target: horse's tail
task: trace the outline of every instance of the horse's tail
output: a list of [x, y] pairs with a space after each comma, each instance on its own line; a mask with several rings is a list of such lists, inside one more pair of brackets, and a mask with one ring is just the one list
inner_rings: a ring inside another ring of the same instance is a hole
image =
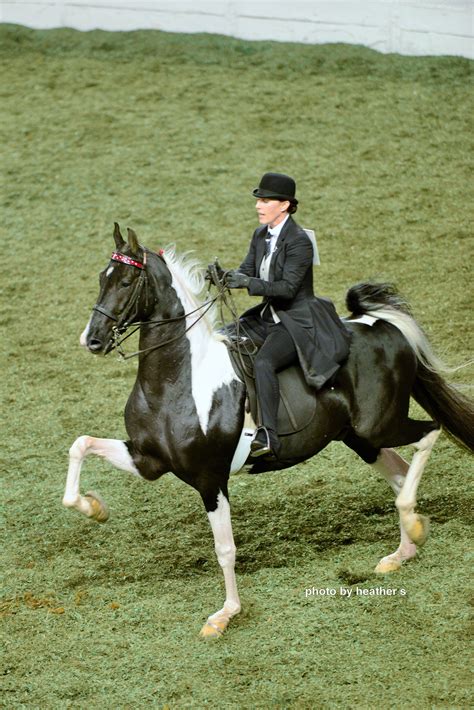
[[461, 444], [474, 451], [474, 402], [444, 380], [442, 374], [454, 372], [461, 368], [447, 368], [433, 352], [430, 343], [411, 313], [409, 305], [398, 293], [393, 285], [384, 283], [371, 283], [363, 282], [350, 288], [346, 297], [347, 308], [355, 317], [365, 314], [387, 321], [398, 328], [405, 337], [416, 355], [418, 364], [416, 377], [412, 392], [414, 398], [432, 418], [444, 426], [447, 431]]

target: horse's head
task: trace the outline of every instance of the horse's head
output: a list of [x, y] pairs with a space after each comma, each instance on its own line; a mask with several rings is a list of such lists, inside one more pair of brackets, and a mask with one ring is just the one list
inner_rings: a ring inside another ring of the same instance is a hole
[[[114, 233], [115, 248], [109, 263], [100, 275], [100, 293], [90, 319], [80, 339], [81, 344], [96, 354], [106, 354], [114, 347], [114, 335], [122, 333], [130, 324], [145, 320], [150, 317], [156, 303], [156, 289], [150, 288], [150, 280], [146, 260], [161, 261], [159, 257], [141, 246], [134, 231], [127, 229], [128, 236], [126, 242], [122, 237], [119, 226], [115, 222]], [[163, 261], [161, 281], [170, 284], [170, 276]]]

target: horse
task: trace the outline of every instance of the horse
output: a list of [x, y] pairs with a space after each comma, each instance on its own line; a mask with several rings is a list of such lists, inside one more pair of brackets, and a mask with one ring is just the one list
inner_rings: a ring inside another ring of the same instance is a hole
[[[225, 337], [218, 332], [216, 311], [211, 301], [202, 301], [203, 270], [187, 256], [180, 257], [172, 247], [155, 252], [139, 244], [135, 231], [129, 229], [126, 241], [115, 222], [114, 233], [115, 251], [100, 277], [100, 294], [80, 341], [91, 353], [104, 355], [118, 347], [126, 330], [134, 324], [139, 333], [138, 367], [136, 380], [125, 407], [126, 441], [81, 435], [72, 443], [63, 505], [102, 523], [108, 518], [107, 506], [97, 493], [80, 494], [80, 474], [83, 461], [89, 455], [101, 456], [117, 468], [151, 481], [170, 471], [200, 493], [212, 530], [217, 558], [225, 579], [224, 607], [209, 616], [199, 634], [206, 639], [220, 637], [241, 608], [234, 568], [237, 554], [232, 531], [228, 487], [229, 474], [244, 467], [249, 449], [237, 456], [248, 419], [245, 387], [232, 365]], [[375, 572], [386, 574], [416, 556], [417, 547], [426, 541], [429, 520], [415, 511], [417, 489], [426, 463], [443, 426], [457, 442], [474, 451], [474, 407], [472, 401], [446, 382], [430, 344], [405, 303], [392, 286], [366, 282], [349, 288], [346, 300], [351, 316], [345, 321], [352, 332], [351, 351], [332, 382], [316, 393], [316, 414], [301, 431], [283, 439], [279, 459], [253, 465], [256, 471], [281, 469], [314, 456], [335, 439], [341, 441], [382, 474], [395, 493], [401, 532], [399, 548], [380, 559]], [[408, 416], [410, 396], [431, 416], [429, 420], [415, 420]], [[416, 448], [410, 464], [394, 451], [394, 447], [411, 444]]]

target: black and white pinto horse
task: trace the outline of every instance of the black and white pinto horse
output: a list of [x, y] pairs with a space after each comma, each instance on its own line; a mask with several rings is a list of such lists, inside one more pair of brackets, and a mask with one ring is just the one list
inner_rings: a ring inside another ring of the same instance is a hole
[[[96, 493], [80, 495], [80, 474], [83, 461], [90, 454], [100, 455], [116, 467], [152, 481], [169, 471], [200, 492], [214, 536], [217, 559], [224, 573], [226, 597], [223, 608], [210, 616], [200, 632], [203, 637], [218, 637], [241, 608], [234, 571], [235, 555], [228, 492], [229, 474], [243, 467], [249, 449], [242, 445], [245, 414], [246, 389], [234, 371], [223, 336], [217, 333], [214, 317], [199, 297], [204, 285], [203, 272], [186, 258], [179, 258], [172, 249], [156, 253], [140, 246], [132, 229], [126, 243], [116, 223], [114, 234], [116, 250], [100, 277], [100, 295], [80, 342], [92, 352], [106, 354], [117, 344], [117, 338], [133, 322], [140, 328], [137, 378], [124, 410], [128, 441], [80, 436], [70, 448], [70, 461], [63, 504], [101, 522], [108, 518], [107, 507]], [[341, 440], [384, 476], [395, 493], [402, 537], [398, 549], [380, 560], [375, 571], [386, 574], [416, 555], [416, 546], [426, 541], [427, 519], [415, 512], [417, 489], [428, 458], [443, 425], [461, 443], [474, 450], [473, 404], [442, 379], [440, 368], [423, 333], [394, 289], [383, 285], [359, 284], [348, 291], [347, 303], [353, 317], [348, 323], [353, 332], [350, 355], [332, 384], [317, 393], [317, 414], [302, 432], [284, 438], [279, 462], [267, 463], [267, 470], [286, 467], [315, 455], [333, 440]], [[415, 421], [408, 416], [410, 395], [430, 414], [431, 421]], [[412, 443], [416, 450], [410, 465], [391, 448]]]

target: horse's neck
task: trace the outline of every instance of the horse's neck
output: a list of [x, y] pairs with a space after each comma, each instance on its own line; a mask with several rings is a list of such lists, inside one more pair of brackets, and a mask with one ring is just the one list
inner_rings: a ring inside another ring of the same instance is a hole
[[199, 302], [186, 286], [181, 274], [170, 269], [173, 279], [172, 288], [176, 294], [176, 299], [173, 304], [173, 311], [188, 314], [182, 321], [163, 326], [142, 328], [140, 348], [155, 348], [140, 356], [139, 375], [142, 385], [165, 402], [168, 410], [176, 406], [177, 411], [183, 407], [183, 401], [189, 401], [189, 405], [195, 408], [202, 431], [206, 433], [215, 393], [222, 387], [229, 385], [236, 377], [225, 344], [215, 337], [212, 320], [205, 315], [206, 305]]
[[146, 382], [148, 390], [161, 392], [168, 386], [175, 387], [177, 382], [181, 380], [189, 380], [191, 369], [191, 354], [190, 341], [186, 331], [192, 323], [188, 324], [184, 307], [178, 297], [175, 296], [169, 301], [165, 316], [160, 303], [148, 319], [151, 323], [142, 325], [140, 329], [139, 350], [139, 379]]

